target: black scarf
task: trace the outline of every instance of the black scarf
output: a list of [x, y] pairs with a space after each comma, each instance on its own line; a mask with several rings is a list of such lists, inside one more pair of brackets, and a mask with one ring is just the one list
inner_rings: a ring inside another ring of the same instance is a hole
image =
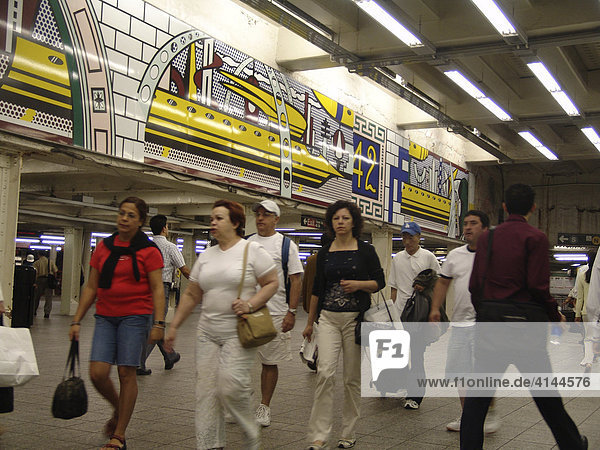
[[99, 287], [107, 290], [111, 287], [114, 271], [121, 256], [127, 255], [131, 255], [134, 276], [137, 281], [141, 280], [137, 262], [136, 252], [144, 248], [150, 247], [154, 247], [158, 248], [155, 243], [150, 240], [144, 232], [139, 229], [130, 242], [128, 247], [114, 246], [114, 240], [118, 233], [116, 232], [109, 237], [104, 239], [103, 243], [111, 253], [104, 263], [100, 274]]

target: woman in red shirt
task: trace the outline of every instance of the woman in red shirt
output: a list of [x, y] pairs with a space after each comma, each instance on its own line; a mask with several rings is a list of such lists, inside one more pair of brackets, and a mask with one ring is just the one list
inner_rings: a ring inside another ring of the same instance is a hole
[[[90, 359], [90, 377], [97, 390], [114, 408], [113, 417], [106, 423], [105, 430], [111, 441], [102, 448], [126, 448], [125, 432], [133, 411], [137, 395], [136, 369], [139, 365], [142, 347], [146, 345], [152, 317], [163, 317], [165, 300], [161, 274], [163, 262], [159, 249], [141, 230], [147, 216], [148, 207], [141, 198], [127, 197], [119, 206], [117, 225], [118, 231], [98, 244], [91, 258], [89, 280], [82, 292], [78, 308], [70, 327], [69, 338], [78, 340], [82, 319], [96, 298], [96, 321]], [[163, 321], [154, 321], [149, 338], [155, 342], [163, 338], [165, 325]], [[111, 367], [117, 364], [121, 393], [117, 392], [109, 376]]]

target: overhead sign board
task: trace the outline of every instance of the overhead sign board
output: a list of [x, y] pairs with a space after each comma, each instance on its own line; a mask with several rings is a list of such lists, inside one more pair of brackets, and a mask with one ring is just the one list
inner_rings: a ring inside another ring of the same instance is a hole
[[586, 234], [564, 233], [558, 233], [558, 245], [576, 245], [580, 246], [593, 245], [600, 246], [600, 234]]
[[313, 228], [321, 230], [324, 230], [324, 220], [320, 218], [310, 216], [302, 215], [301, 218], [301, 225], [304, 227]]

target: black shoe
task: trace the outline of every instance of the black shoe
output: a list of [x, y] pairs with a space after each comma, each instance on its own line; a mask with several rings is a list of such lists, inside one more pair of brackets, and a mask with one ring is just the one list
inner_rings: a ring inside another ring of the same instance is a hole
[[152, 371], [151, 369], [139, 368], [136, 370], [136, 374], [139, 376], [151, 375]]
[[44, 314], [44, 318], [49, 318], [50, 316], [50, 314]]
[[588, 448], [588, 440], [586, 436], [585, 435], [581, 435], [582, 448], [583, 450], [587, 450]]
[[176, 363], [179, 362], [179, 361], [181, 357], [180, 353], [174, 353], [176, 354], [172, 357], [170, 357], [166, 360], [165, 361], [165, 370], [171, 370]]

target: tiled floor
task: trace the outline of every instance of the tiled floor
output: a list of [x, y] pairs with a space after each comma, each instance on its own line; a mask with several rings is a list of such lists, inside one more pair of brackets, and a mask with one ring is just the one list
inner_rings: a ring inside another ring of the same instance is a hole
[[[87, 371], [93, 321], [92, 313], [83, 321], [81, 346], [84, 375], [89, 397], [89, 411], [83, 417], [70, 420], [53, 419], [50, 410], [53, 391], [61, 379], [69, 344], [67, 334], [70, 317], [55, 314], [49, 320], [38, 316], [31, 330], [41, 375], [26, 385], [15, 389], [15, 412], [0, 415], [0, 424], [6, 431], [0, 438], [0, 449], [94, 449], [107, 442], [100, 432], [110, 412], [106, 402], [100, 398], [89, 381]], [[177, 349], [183, 357], [172, 371], [164, 372], [162, 357], [156, 349], [147, 366], [153, 370], [153, 375], [139, 378], [139, 394], [136, 408], [127, 433], [128, 449], [172, 449], [195, 448], [193, 417], [194, 364], [193, 360], [194, 330], [199, 315], [193, 314], [180, 330]], [[445, 424], [457, 416], [460, 410], [458, 398], [426, 398], [419, 410], [409, 411], [402, 408], [399, 399], [363, 398], [362, 403], [362, 417], [358, 426], [358, 449], [429, 449], [458, 448], [459, 434], [446, 431]], [[313, 396], [314, 374], [300, 360], [295, 352], [293, 361], [280, 368], [279, 382], [272, 404], [272, 425], [262, 430], [262, 448], [267, 449], [301, 449], [306, 446], [305, 435]], [[552, 435], [530, 398], [505, 398], [498, 401], [498, 409], [503, 421], [500, 431], [486, 438], [485, 449], [549, 449], [555, 446]], [[565, 399], [568, 411], [590, 442], [590, 449], [600, 448], [600, 399], [594, 398]], [[237, 425], [227, 425], [227, 448], [243, 449], [243, 435]], [[300, 313], [293, 334], [294, 351], [299, 348], [306, 315]], [[332, 438], [337, 441], [342, 407], [336, 409], [336, 417]], [[259, 393], [260, 367], [257, 362], [254, 373], [254, 390]], [[336, 386], [336, 397], [342, 404], [341, 375]], [[59, 303], [55, 302], [55, 311], [59, 311]]]

